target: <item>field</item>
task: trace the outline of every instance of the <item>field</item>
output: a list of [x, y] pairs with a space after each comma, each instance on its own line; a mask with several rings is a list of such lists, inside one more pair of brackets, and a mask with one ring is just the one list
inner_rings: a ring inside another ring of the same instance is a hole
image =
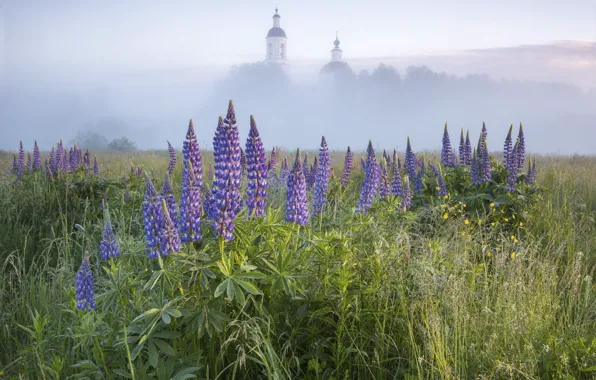
[[[478, 126], [478, 154], [444, 146], [442, 152], [399, 152], [399, 163], [391, 151], [383, 156], [362, 144], [353, 157], [353, 169], [344, 177], [344, 152], [309, 151], [306, 177], [302, 166], [304, 152], [278, 150], [271, 156], [266, 136], [252, 137], [250, 148], [238, 140], [233, 109], [218, 128], [214, 146], [195, 148], [190, 132], [174, 166], [167, 152], [97, 153], [97, 169], [92, 168], [94, 153], [75, 152], [66, 168], [42, 151], [39, 169], [8, 153], [1, 154], [0, 189], [0, 377], [19, 379], [216, 379], [239, 378], [306, 379], [593, 378], [596, 374], [596, 294], [593, 280], [596, 261], [596, 157], [535, 156], [524, 152], [514, 138], [502, 148], [508, 128], [488, 127], [489, 148]], [[174, 196], [159, 194], [169, 176]], [[237, 123], [245, 136], [250, 124], [243, 120]], [[319, 169], [315, 176], [310, 167], [316, 155]], [[532, 181], [531, 162], [537, 167], [537, 178]], [[524, 136], [531, 147], [532, 136]]]

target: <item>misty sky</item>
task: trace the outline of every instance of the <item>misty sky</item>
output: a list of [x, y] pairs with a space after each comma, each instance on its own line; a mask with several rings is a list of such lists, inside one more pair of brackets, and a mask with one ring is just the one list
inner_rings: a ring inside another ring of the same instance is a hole
[[[240, 63], [262, 59], [264, 54], [264, 39], [276, 5], [274, 1], [134, 0], [0, 0], [4, 31], [6, 65], [24, 70], [37, 69], [41, 66], [45, 70], [77, 68], [93, 71], [128, 69], [155, 69]], [[327, 59], [336, 29], [339, 29], [346, 60], [352, 58], [397, 56], [546, 43], [561, 40], [596, 40], [596, 3], [592, 0], [548, 1], [509, 0], [499, 1], [483, 0], [447, 2], [441, 1], [344, 1], [293, 0], [279, 2], [282, 26], [288, 34], [288, 54], [290, 59]]]

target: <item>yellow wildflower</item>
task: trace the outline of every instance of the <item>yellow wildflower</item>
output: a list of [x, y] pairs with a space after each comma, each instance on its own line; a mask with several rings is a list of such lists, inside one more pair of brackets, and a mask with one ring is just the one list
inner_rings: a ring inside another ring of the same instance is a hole
[[462, 203], [463, 202], [459, 201], [459, 205], [462, 205]]
[[469, 223], [468, 219], [465, 219], [464, 222], [465, 225], [468, 225]]
[[515, 236], [513, 234], [511, 237], [511, 240], [515, 240]]
[[515, 252], [512, 252], [511, 255], [511, 259], [514, 259], [516, 255]]
[[494, 208], [495, 206], [494, 202], [493, 204], [492, 202], [490, 205], [491, 208]]
[[450, 196], [446, 195], [445, 194], [444, 199], [448, 199], [449, 197]]
[[467, 206], [467, 204], [464, 204], [463, 207], [466, 208]]
[[519, 226], [522, 227], [524, 226], [523, 222], [520, 222]]
[[504, 221], [507, 222], [510, 220], [508, 218], [504, 218]]
[[444, 213], [443, 216], [444, 219], [448, 219], [449, 216], [448, 213]]
[[440, 204], [441, 208], [445, 208], [446, 206], [446, 204], [441, 204], [441, 206]]
[[436, 189], [438, 192], [441, 188], [437, 186]]
[[488, 252], [487, 255], [488, 257], [492, 257], [492, 253], [490, 252]]

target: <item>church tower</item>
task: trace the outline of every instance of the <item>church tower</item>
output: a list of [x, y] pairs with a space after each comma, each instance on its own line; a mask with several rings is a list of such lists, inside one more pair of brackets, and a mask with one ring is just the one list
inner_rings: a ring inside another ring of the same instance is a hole
[[277, 6], [273, 18], [273, 27], [268, 32], [266, 38], [266, 62], [280, 64], [287, 62], [287, 37], [284, 30], [280, 26], [280, 21], [281, 17], [278, 13]]
[[338, 33], [336, 30], [336, 38], [334, 42], [334, 49], [331, 50], [331, 62], [341, 62], [342, 60], [342, 53], [343, 51], [339, 48], [340, 42], [338, 39]]

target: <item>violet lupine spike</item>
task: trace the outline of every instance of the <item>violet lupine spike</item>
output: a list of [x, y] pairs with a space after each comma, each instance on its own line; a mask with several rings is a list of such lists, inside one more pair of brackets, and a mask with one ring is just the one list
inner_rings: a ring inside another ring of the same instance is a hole
[[513, 148], [512, 139], [512, 131], [513, 125], [510, 126], [510, 127], [504, 143], [504, 147], [503, 152], [504, 157], [503, 162], [504, 166], [508, 166], [509, 164], [509, 156], [511, 153]]
[[306, 182], [302, 168], [300, 156], [300, 151], [298, 148], [294, 164], [287, 181], [286, 200], [286, 216], [285, 220], [288, 222], [293, 222], [299, 225], [307, 225], [310, 217], [309, 212], [308, 201], [306, 193]]
[[106, 214], [104, 226], [103, 237], [102, 241], [100, 243], [100, 255], [102, 260], [107, 260], [110, 258], [115, 258], [121, 255], [118, 247], [117, 240], [113, 231], [110, 218], [107, 209], [104, 209]]
[[536, 168], [536, 159], [531, 159], [530, 157], [528, 164], [528, 171], [525, 180], [526, 184], [530, 185], [535, 188], [536, 177], [537, 173]]
[[366, 162], [364, 157], [361, 157], [360, 162], [360, 167], [362, 171], [366, 171]]
[[508, 162], [507, 160], [506, 168], [508, 173], [507, 178], [506, 191], [511, 192], [515, 191], [517, 186], [517, 179], [519, 159], [518, 160], [519, 143], [516, 143], [511, 151], [508, 156]]
[[443, 177], [442, 173], [439, 171], [437, 178], [437, 195], [441, 197], [444, 197], [448, 195], [446, 184]]
[[524, 168], [525, 158], [526, 149], [525, 148], [525, 138], [523, 130], [523, 126], [520, 122], [520, 125], [517, 140], [519, 144], [518, 149], [518, 166], [519, 170]]
[[366, 214], [371, 206], [374, 199], [378, 191], [380, 179], [378, 175], [377, 164], [374, 149], [371, 141], [369, 141], [367, 153], [365, 177], [362, 183], [359, 201], [356, 208], [356, 212], [361, 212]]
[[19, 168], [17, 156], [15, 153], [13, 156], [12, 173], [18, 175], [19, 171]]
[[39, 148], [36, 139], [34, 143], [33, 158], [33, 169], [36, 170], [41, 169], [41, 157]]
[[317, 215], [324, 212], [326, 202], [328, 193], [329, 175], [331, 167], [331, 159], [326, 140], [324, 135], [321, 140], [321, 145], [319, 151], [319, 164], [315, 181], [315, 187], [313, 205], [313, 216]]
[[89, 151], [87, 148], [86, 150], [83, 157], [83, 161], [85, 166], [89, 168], [91, 166], [90, 155]]
[[20, 141], [20, 145], [18, 155], [18, 167], [20, 171], [23, 171], [25, 167], [25, 154], [22, 141]]
[[98, 163], [96, 156], [94, 156], [93, 173], [94, 175], [98, 175], [100, 171]]
[[50, 152], [49, 163], [49, 168], [52, 174], [55, 175], [57, 171], [56, 151], [53, 145]]
[[472, 157], [472, 149], [470, 137], [469, 133], [469, 129], [466, 133], [465, 150], [465, 165], [471, 165]]
[[249, 217], [261, 218], [265, 214], [265, 209], [268, 185], [267, 176], [267, 162], [264, 147], [256, 125], [254, 117], [250, 115], [250, 129], [246, 144], [247, 179], [248, 179], [247, 188], [247, 205]]
[[409, 177], [406, 175], [404, 178], [403, 189], [402, 200], [401, 204], [403, 212], [405, 212], [410, 209], [412, 199], [410, 182]]
[[379, 165], [380, 175], [380, 195], [381, 199], [385, 199], [387, 198], [391, 195], [391, 191], [388, 171], [387, 166], [387, 162], [386, 158], [383, 158], [383, 162]]
[[419, 195], [423, 195], [423, 181], [426, 169], [424, 157], [420, 162], [420, 166], [414, 180], [414, 192]]
[[391, 188], [391, 192], [393, 196], [402, 196], [402, 185], [401, 170], [398, 165], [399, 163], [399, 159], [396, 151], [394, 151], [393, 166], [393, 174]]
[[346, 186], [349, 184], [353, 167], [353, 153], [350, 148], [349, 146], [348, 146], [344, 161], [344, 169], [342, 178], [341, 182], [341, 186]]
[[309, 176], [310, 176], [309, 172], [308, 155], [305, 151], [302, 166], [303, 173], [308, 185]]
[[214, 138], [214, 154], [216, 158], [215, 165], [215, 176], [213, 197], [214, 197], [211, 217], [213, 230], [216, 237], [221, 236], [226, 242], [234, 239], [234, 220], [241, 207], [240, 194], [240, 177], [241, 173], [240, 154], [240, 148], [238, 136], [238, 131], [234, 109], [232, 100], [229, 104], [227, 115], [224, 121], [224, 126], [220, 133]]
[[94, 290], [94, 280], [89, 260], [89, 255], [86, 253], [76, 276], [76, 293], [77, 309], [85, 311], [90, 311], [96, 308]]
[[416, 157], [411, 147], [410, 139], [408, 136], [407, 142], [407, 146], [405, 156], [405, 161], [404, 165], [405, 167], [405, 171], [410, 178], [416, 178]]
[[243, 177], [246, 172], [247, 166], [246, 156], [244, 151], [241, 147], [240, 149], [240, 157], [241, 173], [241, 177]]
[[491, 167], [490, 156], [488, 150], [488, 142], [486, 137], [485, 136], [484, 142], [482, 146], [483, 147], [483, 151], [481, 165], [481, 179], [482, 183], [488, 183], [491, 179], [492, 174], [491, 171]]
[[66, 160], [69, 162], [69, 166], [72, 171], [75, 171], [78, 165], [77, 165], [76, 146], [70, 148], [69, 156], [69, 160]]
[[309, 173], [309, 177], [305, 180], [307, 180], [307, 188], [310, 190], [314, 185], [318, 174], [319, 166], [318, 158], [319, 157], [315, 156], [313, 164]]
[[[201, 218], [203, 212], [201, 202], [201, 186], [199, 186], [199, 182], [195, 176], [196, 172], [188, 159], [184, 159], [182, 175], [182, 190], [180, 200], [180, 215], [178, 225], [180, 231], [181, 241], [185, 243], [202, 240]], [[210, 200], [205, 197], [205, 208], [208, 208], [211, 198], [211, 190], [206, 185], [204, 193], [208, 192]]]
[[455, 149], [452, 149], [451, 159], [452, 161], [452, 166], [458, 166], [459, 164], [458, 155], [456, 153]]
[[464, 130], [465, 129], [461, 128], [460, 138], [459, 147], [459, 156], [460, 164], [462, 165], [466, 165], [466, 150], [464, 134]]
[[171, 253], [175, 253], [180, 252], [181, 246], [181, 240], [177, 229], [169, 213], [165, 198], [164, 200], [162, 196], [161, 203], [157, 206], [161, 208], [161, 212], [163, 216], [163, 221], [160, 225], [159, 235], [160, 249], [161, 255], [165, 256]]
[[142, 212], [144, 221], [144, 228], [148, 258], [157, 258], [160, 250], [160, 243], [159, 236], [161, 223], [163, 222], [163, 213], [160, 206], [161, 201], [151, 180], [150, 180], [148, 176], [145, 177], [146, 185], [145, 197], [142, 208]]
[[475, 187], [479, 185], [480, 183], [480, 178], [479, 171], [480, 173], [478, 158], [477, 160], [476, 148], [474, 148], [471, 161], [470, 170], [470, 175], [472, 186]]
[[166, 202], [168, 208], [168, 212], [173, 222], [175, 227], [178, 228], [178, 219], [179, 221], [178, 213], [178, 209], [176, 200], [171, 184], [170, 176], [166, 172], [164, 179], [163, 185], [160, 193], [163, 198]]
[[56, 154], [56, 172], [61, 169], [63, 168], [63, 157], [64, 151], [62, 143], [62, 142], [61, 138], [58, 144], [57, 143]]
[[197, 181], [197, 185], [201, 188], [203, 187], [203, 166], [202, 157], [200, 152], [200, 148], [196, 136], [192, 119], [189, 122], [186, 138], [183, 144], [183, 155], [184, 159], [189, 161], [194, 172], [193, 177]]
[[276, 168], [277, 160], [277, 156], [275, 146], [270, 153], [270, 158], [268, 164], [268, 171], [273, 173], [270, 174], [276, 174]]
[[31, 172], [33, 166], [32, 165], [32, 161], [30, 152], [27, 152], [27, 161], [25, 167], [27, 172]]
[[168, 166], [167, 171], [170, 177], [171, 177], [176, 166], [177, 160], [176, 156], [176, 152], [175, 150], [169, 141], [167, 141], [168, 146], [169, 158], [169, 162]]
[[280, 169], [280, 176], [279, 174], [280, 179], [285, 180], [286, 180], [288, 175], [289, 175], [290, 170], [289, 167], [286, 157], [283, 157]]
[[438, 177], [439, 173], [439, 171], [437, 167], [433, 164], [432, 163], [430, 164], [429, 165], [432, 171], [434, 176], [437, 177]]
[[444, 167], [449, 167], [453, 166], [452, 151], [448, 129], [447, 123], [445, 123], [444, 132], [442, 140], [441, 162]]

